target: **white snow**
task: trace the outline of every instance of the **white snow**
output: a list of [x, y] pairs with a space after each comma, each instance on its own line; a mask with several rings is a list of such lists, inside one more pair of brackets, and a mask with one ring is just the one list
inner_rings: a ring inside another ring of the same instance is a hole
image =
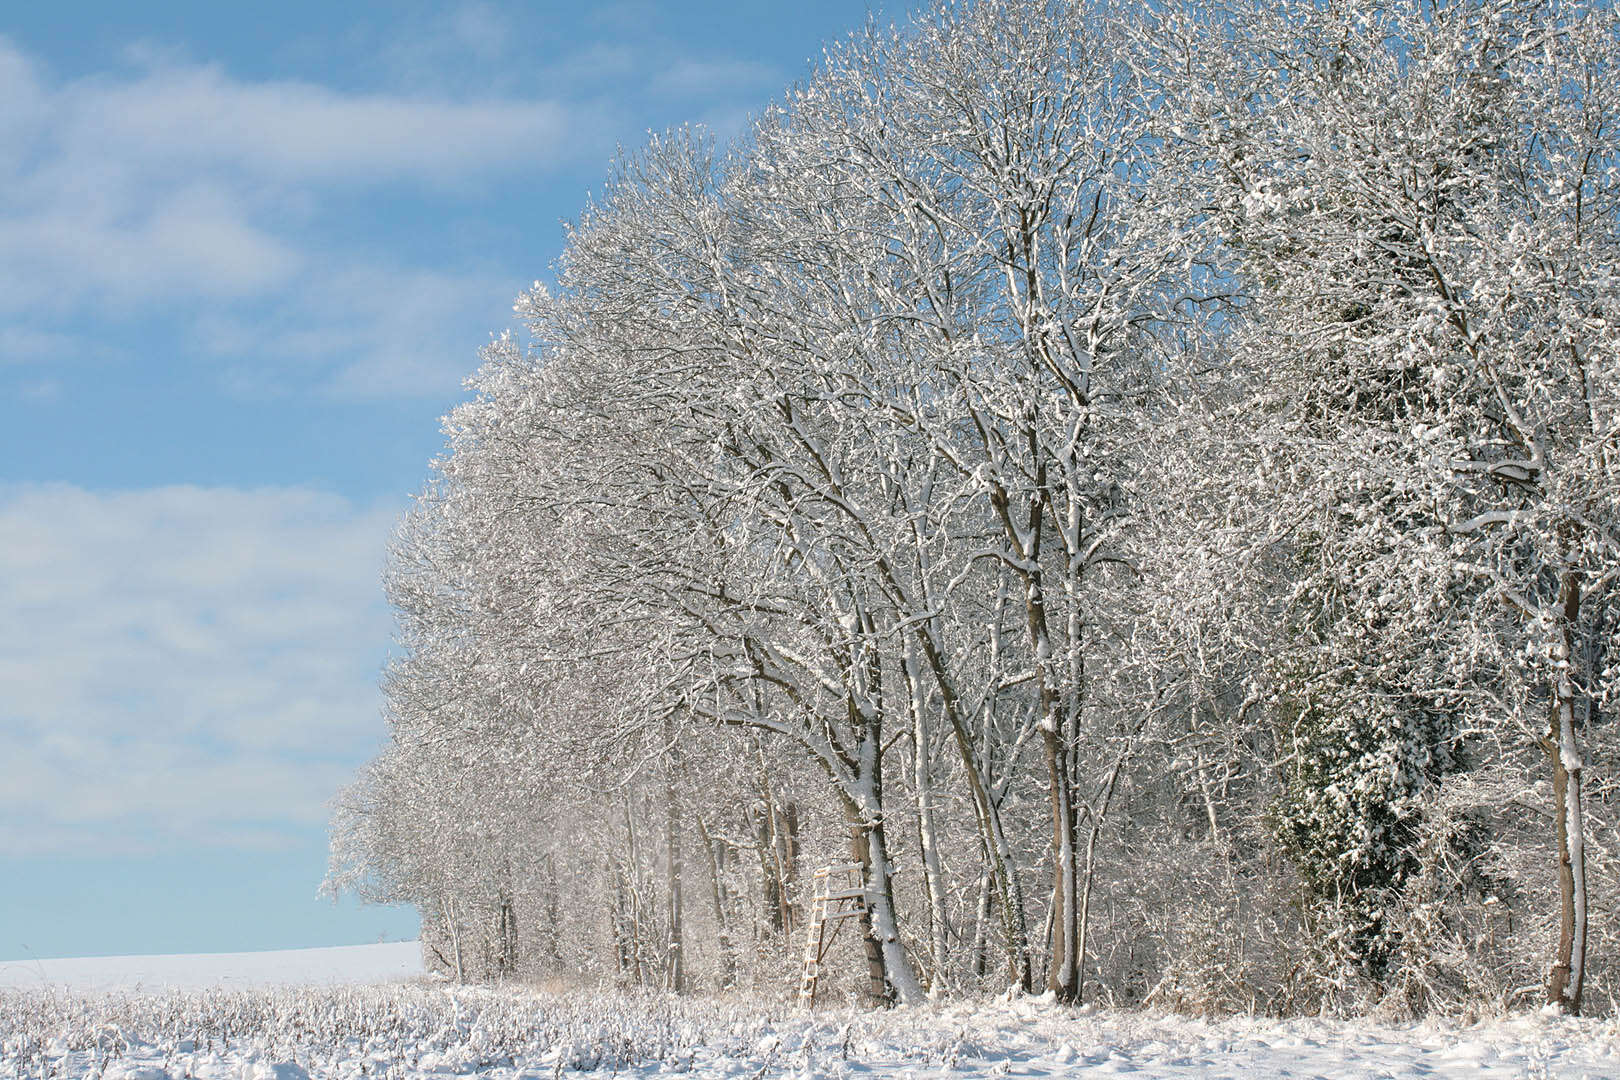
[[418, 941], [332, 947], [235, 953], [116, 956], [0, 961], [0, 988], [63, 988], [75, 990], [151, 990], [265, 987], [283, 985], [329, 985], [384, 982], [409, 978], [425, 973]]
[[[876, 1012], [830, 1009], [813, 1014], [779, 1003], [588, 991], [559, 994], [521, 988], [454, 987], [420, 981], [378, 986], [195, 991], [157, 994], [0, 990], [0, 1077], [100, 1075], [106, 1080], [303, 1080], [307, 1077], [415, 1079], [470, 1074], [493, 1080], [538, 1080], [581, 1072], [642, 1077], [679, 1072], [694, 1078], [841, 1080], [894, 1077], [928, 1080], [1130, 1074], [1142, 1080], [1181, 1078], [1385, 1080], [1620, 1076], [1620, 1027], [1613, 1018], [1579, 1019], [1538, 1012], [1471, 1024], [1438, 1021], [1401, 1025], [1318, 1019], [1197, 1019], [1163, 1014], [1068, 1009], [1039, 999], [915, 1006]], [[284, 975], [296, 960], [271, 968]]]

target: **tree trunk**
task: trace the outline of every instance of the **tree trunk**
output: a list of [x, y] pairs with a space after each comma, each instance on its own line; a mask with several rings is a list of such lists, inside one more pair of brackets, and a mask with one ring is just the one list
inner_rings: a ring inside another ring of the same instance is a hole
[[799, 824], [797, 803], [789, 802], [782, 806], [775, 820], [774, 834], [779, 878], [777, 893], [781, 907], [780, 922], [785, 933], [791, 935], [796, 925], [794, 898], [796, 891], [797, 867], [799, 848]]
[[[1037, 494], [1029, 503], [1027, 525], [1021, 529], [1012, 521], [1010, 500], [1002, 489], [992, 490], [991, 502], [1001, 520], [1008, 543], [1025, 565], [1018, 571], [1023, 581], [1027, 630], [1038, 691], [1041, 730], [1048, 774], [1052, 829], [1053, 880], [1049, 913], [1050, 925], [1047, 988], [1059, 1002], [1073, 1003], [1078, 997], [1077, 922], [1077, 896], [1076, 819], [1071, 713], [1078, 715], [1078, 708], [1065, 708], [1046, 606], [1041, 556], [1044, 507], [1049, 503], [1047, 465], [1043, 458], [1036, 466], [1034, 480]], [[1034, 445], [1033, 431], [1022, 433]]]
[[440, 902], [445, 924], [451, 940], [455, 970], [455, 976], [458, 984], [466, 982], [464, 956], [462, 948], [460, 929], [451, 904], [445, 897], [441, 896]]
[[560, 912], [560, 884], [554, 855], [548, 853], [545, 858], [545, 878], [546, 882], [545, 909], [546, 930], [544, 934], [545, 956], [554, 973], [560, 973], [562, 968]]
[[1116, 760], [1107, 779], [1099, 800], [1087, 809], [1089, 828], [1085, 853], [1082, 884], [1077, 918], [1076, 963], [1076, 990], [1074, 999], [1077, 1003], [1083, 999], [1083, 981], [1092, 891], [1095, 878], [1096, 850], [1121, 771], [1130, 754], [1128, 747]]
[[613, 871], [613, 910], [612, 927], [618, 972], [621, 980], [631, 977], [633, 957], [630, 941], [628, 892], [622, 871], [616, 865]]
[[1570, 667], [1574, 661], [1574, 637], [1580, 610], [1581, 575], [1571, 570], [1562, 581], [1560, 603], [1562, 610], [1554, 656], [1559, 668], [1555, 674], [1548, 734], [1543, 743], [1552, 764], [1560, 902], [1560, 937], [1548, 984], [1547, 1001], [1573, 1014], [1580, 1013], [1586, 962], [1587, 913], [1582, 796], [1583, 767], [1575, 732], [1575, 684]]
[[975, 913], [973, 942], [970, 960], [970, 970], [975, 980], [983, 980], [988, 970], [987, 926], [992, 892], [992, 874], [987, 853], [981, 839], [981, 856], [985, 861], [981, 871]]
[[645, 985], [648, 981], [648, 964], [643, 933], [643, 909], [640, 891], [640, 869], [635, 817], [630, 796], [625, 797], [625, 820], [627, 831], [627, 865], [625, 874], [628, 904], [629, 958], [632, 977], [637, 985]]
[[1033, 986], [1023, 897], [1015, 859], [1003, 826], [998, 802], [992, 789], [987, 769], [989, 752], [976, 750], [942, 657], [931, 638], [923, 636], [921, 641], [926, 659], [942, 694], [944, 709], [967, 780], [996, 898], [1009, 965], [1009, 981], [1013, 988], [1027, 992]]
[[1078, 1000], [1078, 871], [1076, 845], [1076, 814], [1071, 783], [1070, 754], [1062, 732], [1053, 724], [1043, 730], [1049, 778], [1053, 833], [1053, 887], [1051, 908], [1052, 926], [1047, 986], [1059, 1002], [1072, 1003]]
[[945, 986], [947, 967], [947, 930], [944, 878], [939, 853], [932, 780], [929, 763], [931, 746], [915, 659], [908, 647], [907, 670], [913, 718], [913, 778], [917, 801], [919, 837], [929, 911], [930, 963], [931, 968], [930, 989], [936, 992]]
[[868, 998], [874, 1005], [909, 1004], [921, 1000], [924, 995], [900, 939], [892, 892], [892, 868], [881, 818], [852, 806], [852, 852], [862, 866], [865, 889], [865, 912], [859, 920], [868, 970]]
[[501, 980], [511, 979], [516, 973], [518, 952], [518, 936], [513, 896], [503, 891], [497, 898], [497, 977]]
[[672, 751], [666, 766], [664, 798], [665, 806], [666, 889], [668, 936], [668, 948], [666, 964], [666, 988], [676, 993], [684, 993], [685, 981], [683, 943], [682, 880], [683, 864], [678, 803], [670, 775], [675, 765]]
[[774, 809], [767, 793], [764, 811], [752, 816], [754, 828], [754, 844], [760, 866], [761, 900], [760, 909], [764, 914], [769, 931], [778, 934], [784, 933], [781, 880], [773, 835]]
[[791, 803], [779, 808], [769, 778], [770, 774], [761, 749], [760, 753], [761, 789], [764, 800], [764, 812], [756, 827], [761, 862], [764, 906], [769, 916], [772, 929], [784, 935], [784, 941], [788, 942], [795, 923], [793, 904], [793, 884], [796, 879], [798, 847], [798, 815], [796, 805]]
[[736, 955], [729, 928], [728, 903], [724, 878], [726, 851], [722, 843], [711, 835], [701, 814], [698, 814], [698, 828], [707, 858], [710, 875], [712, 912], [716, 926], [718, 960], [717, 989], [722, 992], [732, 989], [736, 982]]
[[852, 719], [860, 716], [861, 738], [854, 757], [854, 776], [842, 792], [851, 832], [854, 857], [862, 864], [865, 894], [864, 913], [860, 920], [868, 968], [868, 996], [876, 1003], [914, 1004], [924, 996], [901, 940], [892, 889], [892, 865], [886, 839], [883, 810], [882, 735], [881, 714], [862, 714], [851, 698], [849, 708]]

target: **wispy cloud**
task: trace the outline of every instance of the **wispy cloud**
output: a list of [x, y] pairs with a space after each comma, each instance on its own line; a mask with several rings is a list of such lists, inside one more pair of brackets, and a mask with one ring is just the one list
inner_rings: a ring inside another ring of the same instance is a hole
[[254, 296], [288, 281], [304, 262], [298, 250], [254, 222], [239, 197], [217, 186], [195, 182], [184, 188], [150, 193], [140, 201], [130, 198], [77, 199], [60, 189], [28, 206], [25, 194], [0, 223], [0, 314], [80, 311], [92, 298], [101, 305], [100, 314], [178, 295], [190, 300]]
[[542, 166], [568, 158], [576, 151], [571, 140], [589, 128], [589, 106], [548, 100], [450, 100], [399, 95], [343, 93], [320, 85], [296, 81], [242, 82], [215, 64], [189, 64], [148, 55], [135, 71], [58, 83], [10, 42], [0, 37], [0, 133], [8, 139], [12, 169], [28, 162], [17, 150], [31, 151], [32, 166], [20, 171], [43, 180], [63, 180], [73, 165], [100, 161], [99, 175], [164, 181], [203, 166], [233, 169], [259, 182], [319, 181], [352, 184], [452, 180], [504, 170]]
[[221, 360], [227, 386], [240, 396], [283, 395], [298, 388], [344, 399], [441, 394], [454, 389], [478, 364], [478, 350], [494, 329], [511, 322], [511, 300], [524, 283], [484, 267], [467, 268], [459, 273], [355, 264], [325, 267], [319, 277], [304, 281], [267, 304], [200, 314], [189, 331], [194, 347]]
[[193, 843], [254, 843], [322, 820], [327, 798], [381, 736], [376, 679], [390, 628], [377, 580], [393, 513], [306, 489], [168, 488], [102, 494], [68, 486], [0, 490], [0, 686], [0, 759], [8, 762], [6, 786], [0, 787], [0, 855], [50, 851], [102, 852]]
[[[529, 40], [512, 12], [480, 0], [472, 0], [453, 7], [404, 15], [393, 23], [383, 39], [374, 49], [380, 76], [389, 85], [408, 87], [431, 87], [465, 92], [473, 87], [501, 87], [510, 92], [534, 64]], [[531, 55], [514, 57], [519, 52]]]
[[[510, 295], [532, 270], [506, 280], [471, 266], [412, 267], [377, 242], [364, 243], [340, 216], [342, 202], [371, 191], [398, 192], [427, 203], [517, 175], [543, 174], [588, 154], [605, 154], [593, 105], [545, 100], [458, 100], [344, 93], [301, 81], [244, 82], [214, 65], [187, 64], [148, 51], [134, 70], [73, 81], [54, 80], [39, 64], [0, 37], [0, 291], [0, 358], [35, 363], [73, 355], [95, 337], [87, 323], [158, 317], [226, 366], [272, 355], [285, 371], [313, 386], [387, 395], [452, 392], [484, 332], [508, 323]], [[470, 43], [500, 32], [469, 7], [455, 31]], [[398, 379], [349, 379], [348, 367], [384, 368], [391, 356], [403, 360]], [[220, 328], [257, 323], [268, 309], [280, 325], [232, 335]], [[459, 339], [463, 346], [433, 365], [421, 353]], [[407, 289], [387, 314], [385, 296], [402, 283]], [[415, 286], [430, 277], [433, 291]]]
[[782, 75], [772, 66], [752, 60], [722, 60], [682, 58], [655, 75], [652, 86], [656, 92], [709, 98], [734, 96], [745, 91], [764, 92], [782, 85]]
[[261, 181], [357, 184], [424, 180], [440, 182], [552, 162], [572, 154], [578, 119], [569, 109], [554, 102], [452, 102], [373, 95], [344, 95], [319, 86], [294, 82], [244, 83], [233, 80], [216, 66], [157, 70], [123, 83], [93, 82], [66, 87], [51, 104], [60, 115], [50, 135], [70, 158], [94, 149], [133, 167], [165, 173], [196, 167], [229, 167]]
[[[637, 142], [647, 125], [628, 118], [644, 113], [680, 119], [681, 101], [725, 138], [741, 127], [746, 108], [770, 96], [781, 76], [762, 61], [686, 53], [659, 37], [645, 13], [611, 40], [571, 42], [530, 63], [520, 43], [536, 26], [512, 11], [476, 0], [401, 24], [375, 47], [373, 79], [388, 89], [350, 90], [298, 79], [249, 80], [157, 45], [130, 46], [121, 68], [66, 80], [0, 35], [0, 344], [0, 362], [62, 368], [86, 364], [131, 340], [130, 326], [170, 351], [171, 362], [194, 361], [215, 388], [364, 396], [453, 396], [487, 334], [511, 325], [511, 295], [545, 269], [554, 236], [539, 236], [535, 261], [514, 268], [471, 254], [478, 246], [450, 223], [464, 217], [487, 229], [502, 221], [501, 200], [529, 228], [527, 185], [579, 169], [593, 179], [621, 139]], [[12, 386], [41, 384], [33, 375], [16, 374]]]

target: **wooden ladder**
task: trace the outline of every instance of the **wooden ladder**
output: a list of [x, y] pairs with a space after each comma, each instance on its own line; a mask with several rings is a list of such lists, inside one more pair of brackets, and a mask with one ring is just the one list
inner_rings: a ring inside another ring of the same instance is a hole
[[810, 918], [807, 926], [803, 969], [799, 993], [799, 1001], [809, 1008], [813, 1008], [823, 960], [841, 926], [835, 926], [831, 936], [827, 932], [825, 924], [865, 914], [866, 908], [863, 866], [859, 862], [822, 867], [813, 873], [814, 891]]

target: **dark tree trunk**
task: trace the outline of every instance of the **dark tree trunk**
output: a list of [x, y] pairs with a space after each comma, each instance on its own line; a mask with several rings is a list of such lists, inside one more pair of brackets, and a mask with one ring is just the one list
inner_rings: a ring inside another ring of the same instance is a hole
[[765, 916], [770, 931], [779, 934], [784, 933], [782, 892], [772, 826], [774, 815], [774, 809], [768, 801], [763, 812], [753, 815], [755, 848], [760, 866], [761, 898], [761, 909]]
[[1009, 963], [1008, 977], [1012, 987], [1025, 992], [1032, 988], [1032, 973], [1022, 891], [1010, 845], [1003, 827], [999, 805], [991, 789], [989, 777], [983, 772], [989, 756], [975, 751], [972, 737], [943, 659], [932, 638], [924, 633], [920, 638], [924, 658], [941, 691], [944, 710], [965, 773], [988, 870], [987, 885], [994, 888], [1001, 921], [1002, 936]]
[[[865, 909], [857, 921], [861, 933], [863, 950], [867, 969], [867, 985], [866, 996], [869, 1004], [882, 1007], [894, 1004], [893, 988], [888, 979], [881, 943], [878, 938], [872, 914], [873, 900], [869, 898]], [[858, 823], [852, 826], [852, 855], [863, 866], [863, 878], [869, 885], [871, 881], [872, 850], [870, 833]]]
[[544, 859], [545, 877], [545, 925], [543, 933], [545, 959], [553, 973], [560, 973], [562, 966], [560, 911], [560, 883], [557, 871], [555, 857], [548, 853]]
[[781, 808], [776, 827], [777, 862], [780, 875], [778, 894], [781, 907], [781, 922], [785, 931], [791, 933], [797, 922], [793, 905], [797, 882], [799, 846], [799, 811], [796, 803], [788, 802]]
[[862, 916], [857, 920], [861, 928], [868, 972], [868, 998], [875, 1004], [909, 1003], [922, 998], [921, 988], [902, 941], [892, 889], [892, 864], [884, 825], [881, 721], [869, 716], [856, 759], [858, 766], [851, 789], [844, 794], [845, 811], [850, 826], [853, 856], [861, 864], [865, 899]]
[[1555, 650], [1564, 668], [1555, 674], [1551, 697], [1549, 727], [1543, 746], [1549, 756], [1553, 774], [1555, 831], [1560, 898], [1559, 941], [1548, 983], [1547, 1001], [1577, 1015], [1581, 1009], [1586, 963], [1587, 908], [1582, 797], [1583, 769], [1575, 733], [1576, 691], [1571, 665], [1575, 664], [1575, 638], [1580, 612], [1582, 576], [1573, 570], [1565, 575], [1561, 586], [1559, 638]]
[[667, 766], [664, 796], [665, 806], [666, 889], [668, 937], [668, 947], [666, 967], [666, 987], [676, 993], [685, 992], [682, 892], [683, 857], [678, 802], [669, 774], [674, 768], [673, 752]]
[[723, 992], [735, 987], [737, 973], [735, 947], [731, 937], [729, 921], [729, 902], [725, 881], [727, 851], [723, 842], [712, 836], [700, 814], [698, 818], [698, 827], [707, 857], [710, 875], [712, 912], [716, 926], [718, 959], [717, 988]]
[[1070, 752], [1062, 731], [1048, 728], [1043, 733], [1049, 777], [1054, 865], [1051, 916], [1050, 956], [1047, 985], [1059, 1002], [1072, 1003], [1079, 999], [1078, 928], [1078, 870], [1076, 854], [1076, 816], [1071, 779]]
[[1077, 809], [1075, 803], [1072, 728], [1056, 679], [1044, 598], [1039, 581], [1032, 576], [1026, 583], [1026, 602], [1030, 636], [1036, 659], [1042, 736], [1048, 775], [1052, 831], [1053, 875], [1051, 904], [1049, 914], [1051, 926], [1047, 986], [1058, 1002], [1073, 1003], [1079, 1000], [1078, 909]]
[[501, 893], [497, 900], [497, 952], [496, 975], [499, 980], [509, 979], [516, 975], [518, 952], [518, 937], [514, 901], [509, 893]]
[[634, 957], [628, 891], [622, 871], [616, 867], [613, 873], [613, 906], [612, 927], [617, 968], [621, 980], [634, 977]]

